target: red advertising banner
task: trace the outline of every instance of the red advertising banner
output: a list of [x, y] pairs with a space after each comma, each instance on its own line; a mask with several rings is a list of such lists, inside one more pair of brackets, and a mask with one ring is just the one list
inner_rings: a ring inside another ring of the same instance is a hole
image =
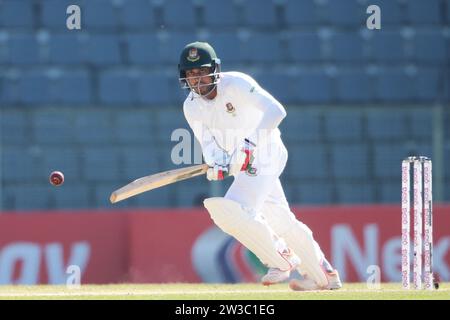
[[[70, 275], [69, 266], [76, 266], [81, 270], [81, 283], [106, 283], [129, 282], [159, 283], [166, 282], [240, 282], [257, 281], [265, 270], [256, 257], [235, 240], [215, 227], [204, 208], [191, 209], [122, 211], [66, 211], [62, 212], [0, 213], [0, 284], [65, 283]], [[366, 206], [296, 207], [294, 211], [299, 219], [311, 228], [315, 237], [328, 259], [339, 271], [343, 280], [348, 282], [363, 281], [379, 270], [382, 281], [400, 281], [400, 230], [400, 206]], [[443, 281], [450, 281], [450, 206], [434, 206], [434, 272]]]

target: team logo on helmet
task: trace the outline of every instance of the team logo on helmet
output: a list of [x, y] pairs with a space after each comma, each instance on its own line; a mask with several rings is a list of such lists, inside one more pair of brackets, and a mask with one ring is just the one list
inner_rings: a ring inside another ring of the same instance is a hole
[[233, 113], [235, 112], [235, 108], [231, 103], [227, 103], [226, 106], [227, 112], [229, 113]]
[[191, 48], [189, 51], [189, 53], [187, 59], [188, 60], [192, 62], [194, 62], [200, 59], [200, 55], [199, 57], [197, 48]]

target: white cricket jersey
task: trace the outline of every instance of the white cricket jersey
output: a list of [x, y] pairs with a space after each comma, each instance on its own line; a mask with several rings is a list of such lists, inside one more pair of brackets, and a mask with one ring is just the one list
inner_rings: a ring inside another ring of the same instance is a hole
[[222, 72], [217, 87], [217, 96], [212, 100], [205, 99], [193, 92], [189, 94], [184, 103], [183, 110], [187, 121], [204, 150], [205, 145], [210, 144], [212, 136], [217, 146], [231, 154], [247, 138], [259, 147], [263, 142], [260, 133], [269, 133], [270, 138], [280, 136], [278, 125], [286, 115], [284, 107], [271, 95], [267, 91], [260, 87], [254, 79], [244, 73], [236, 72]]

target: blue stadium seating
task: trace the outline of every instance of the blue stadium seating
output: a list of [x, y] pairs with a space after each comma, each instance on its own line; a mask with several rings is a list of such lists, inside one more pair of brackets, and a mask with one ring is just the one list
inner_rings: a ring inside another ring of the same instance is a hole
[[322, 138], [321, 133], [321, 118], [319, 113], [314, 111], [305, 111], [297, 109], [291, 108], [287, 108], [287, 117], [283, 121], [280, 126], [282, 134], [283, 139], [287, 141], [318, 141]]
[[95, 110], [89, 110], [81, 112], [81, 111], [77, 113], [73, 120], [73, 127], [76, 134], [75, 138], [76, 142], [85, 145], [97, 144], [98, 145], [112, 144], [114, 142], [113, 135], [113, 130], [110, 119], [104, 112]]
[[179, 182], [172, 186], [175, 192], [176, 196], [176, 203], [175, 201], [177, 207], [187, 207], [198, 206], [203, 207], [203, 200], [210, 196], [210, 186], [211, 182], [208, 181], [204, 175], [197, 177], [191, 179]]
[[367, 7], [362, 6], [358, 1], [352, 0], [341, 0], [337, 1], [329, 0], [324, 2], [324, 6], [319, 8], [325, 18], [325, 21], [329, 24], [340, 27], [348, 27], [354, 29], [354, 30], [362, 26], [366, 27], [366, 18], [367, 20], [366, 9]]
[[2, 180], [8, 182], [14, 182], [35, 181], [40, 178], [40, 174], [39, 155], [35, 149], [20, 147], [4, 147], [2, 150], [2, 161], [1, 165], [2, 171]]
[[[85, 5], [79, 3], [72, 0], [41, 0], [40, 3], [40, 7], [41, 15], [40, 19], [43, 27], [48, 28], [52, 30], [67, 31], [66, 21], [69, 16], [66, 12], [67, 8], [73, 4], [78, 4], [83, 13], [82, 7]], [[83, 30], [84, 19], [84, 15], [82, 12], [81, 19], [81, 30]], [[87, 2], [92, 2], [91, 0]]]
[[374, 197], [375, 193], [374, 189], [374, 184], [369, 182], [363, 183], [338, 183], [336, 187], [338, 200], [336, 201], [339, 203], [344, 203], [348, 204], [357, 203], [374, 203]]
[[170, 29], [178, 29], [193, 28], [197, 25], [196, 16], [196, 7], [193, 0], [173, 0], [169, 1], [165, 1], [163, 5], [164, 7], [164, 27]]
[[138, 93], [137, 99], [139, 103], [144, 104], [156, 106], [163, 106], [168, 105], [171, 101], [171, 90], [178, 90], [178, 88], [169, 88], [169, 83], [166, 74], [160, 73], [143, 73], [138, 79], [137, 87]]
[[257, 82], [266, 90], [277, 99], [280, 103], [284, 104], [290, 104], [295, 103], [295, 91], [293, 87], [294, 76], [282, 72], [272, 71], [262, 71], [257, 73], [254, 77]]
[[204, 13], [203, 17], [205, 24], [208, 28], [213, 30], [234, 27], [238, 26], [238, 10], [235, 5], [233, 1], [213, 0], [203, 0], [203, 7]]
[[175, 70], [179, 62], [179, 58], [182, 50], [188, 44], [197, 41], [205, 41], [201, 38], [196, 35], [196, 34], [184, 32], [183, 33], [175, 32], [168, 32], [165, 36], [160, 43], [161, 57], [166, 66], [171, 67]]
[[158, 158], [155, 154], [151, 144], [148, 144], [147, 148], [142, 146], [136, 147], [123, 147], [121, 151], [123, 159], [123, 167], [124, 176], [130, 181], [153, 173], [158, 166]]
[[242, 63], [244, 58], [242, 50], [242, 45], [241, 41], [236, 33], [232, 32], [221, 32], [217, 33], [212, 33], [208, 41], [214, 48], [218, 56], [221, 60], [222, 67], [235, 63]]
[[99, 84], [99, 94], [100, 102], [107, 105], [119, 105], [130, 104], [134, 102], [136, 97], [133, 89], [134, 85], [133, 81], [129, 75], [126, 71], [119, 71], [115, 72], [105, 72], [100, 75]]
[[384, 70], [379, 74], [378, 81], [376, 85], [376, 95], [379, 100], [383, 102], [392, 102], [409, 101], [413, 100], [414, 90], [413, 78], [401, 70], [396, 70], [392, 69], [390, 70]]
[[416, 110], [410, 114], [411, 120], [411, 133], [414, 138], [420, 140], [425, 140], [431, 142], [432, 135], [433, 131], [433, 120], [432, 109], [428, 110], [430, 111]]
[[92, 91], [91, 78], [87, 71], [81, 70], [73, 70], [75, 71], [66, 72], [62, 73], [61, 77], [54, 82], [54, 93], [55, 102], [61, 105], [73, 105], [90, 104], [92, 101]]
[[7, 28], [24, 28], [31, 29], [34, 22], [33, 11], [32, 7], [33, 3], [29, 1], [6, 0], [0, 3], [0, 27]]
[[135, 203], [136, 203], [135, 207], [139, 207], [143, 208], [150, 207], [170, 207], [173, 202], [174, 198], [174, 189], [168, 186], [165, 186], [160, 188], [135, 196]]
[[322, 58], [321, 47], [321, 40], [317, 32], [294, 32], [289, 34], [288, 39], [287, 54], [288, 52], [288, 59], [299, 63], [320, 62]]
[[294, 0], [286, 0], [284, 4], [284, 11], [285, 21], [288, 27], [309, 26], [315, 26], [319, 21], [319, 16], [316, 7], [315, 0], [306, 0], [302, 1]]
[[398, 191], [401, 190], [401, 179], [399, 178], [392, 182], [389, 182], [381, 181], [378, 186], [380, 197], [379, 201], [382, 203], [393, 203], [397, 204], [400, 203], [401, 199], [401, 192]]
[[416, 0], [410, 0], [406, 2], [407, 8], [406, 13], [408, 17], [411, 24], [438, 24], [440, 21], [441, 0], [430, 0], [426, 1]]
[[39, 45], [37, 40], [34, 34], [28, 33], [22, 33], [18, 34], [14, 34], [9, 40], [9, 62], [14, 65], [14, 64], [21, 65], [35, 65], [40, 62], [39, 49]]
[[439, 90], [444, 86], [440, 85], [443, 80], [443, 74], [442, 70], [433, 68], [428, 69], [422, 68], [417, 70], [416, 79], [416, 97], [415, 97], [417, 101], [432, 102], [442, 102], [446, 101], [445, 95], [445, 91]]
[[403, 159], [411, 155], [408, 151], [404, 142], [398, 143], [378, 143], [374, 145], [374, 153], [373, 157], [374, 163], [374, 171], [375, 177], [384, 180], [392, 179], [400, 181], [401, 175], [401, 163]]
[[179, 109], [174, 109], [166, 110], [162, 112], [155, 113], [157, 128], [157, 132], [156, 132], [158, 140], [167, 144], [175, 145], [177, 142], [171, 142], [171, 136], [173, 131], [177, 129], [189, 129], [189, 126], [184, 116], [181, 106]]
[[68, 34], [52, 34], [48, 43], [49, 47], [49, 62], [54, 64], [65, 65], [65, 64], [76, 65], [82, 64], [84, 62], [83, 51], [83, 45], [82, 38], [80, 33], [70, 33]]
[[16, 185], [8, 188], [5, 192], [7, 194], [6, 197], [11, 197], [14, 204], [13, 207], [16, 210], [29, 210], [46, 209], [51, 206], [51, 199], [53, 196], [52, 192], [57, 190], [49, 184], [44, 185]]
[[273, 29], [277, 24], [276, 9], [275, 3], [272, 1], [248, 0], [242, 2], [242, 11], [244, 18], [246, 26], [257, 29]]
[[128, 108], [120, 112], [114, 112], [115, 121], [114, 119], [115, 126], [114, 124], [115, 131], [114, 136], [120, 144], [130, 145], [139, 143], [141, 144], [151, 146], [155, 138], [155, 127], [152, 116], [144, 111], [136, 109], [129, 110]]
[[96, 0], [94, 1], [85, 1], [81, 7], [82, 17], [82, 25], [84, 25], [87, 30], [91, 31], [95, 29], [115, 30], [118, 26], [118, 18], [114, 6], [114, 2], [107, 0]]
[[403, 112], [395, 111], [390, 113], [384, 112], [372, 112], [368, 114], [367, 119], [367, 129], [369, 137], [377, 140], [381, 142], [380, 140], [405, 139], [408, 134], [407, 129], [407, 125], [408, 111]]
[[442, 64], [449, 61], [450, 54], [448, 46], [449, 41], [448, 38], [446, 39], [442, 33], [436, 30], [437, 31], [417, 31], [414, 41], [414, 45], [415, 57], [419, 62], [434, 64], [438, 66], [442, 66]]
[[332, 151], [332, 165], [334, 176], [343, 182], [347, 179], [354, 179], [367, 180], [369, 177], [369, 172], [368, 168], [369, 164], [368, 149], [368, 144], [334, 144], [331, 149]]
[[277, 33], [252, 33], [247, 40], [242, 42], [243, 54], [243, 58], [245, 62], [252, 63], [273, 63], [280, 59], [282, 55], [280, 40]]
[[74, 141], [75, 134], [73, 130], [72, 118], [70, 113], [61, 109], [62, 110], [43, 111], [33, 114], [32, 123], [32, 129], [33, 127], [32, 135], [38, 144], [63, 144], [67, 145]]
[[333, 203], [333, 188], [331, 183], [325, 182], [313, 182], [300, 183], [297, 189], [290, 190], [287, 196], [289, 202], [304, 205], [328, 204]]
[[82, 173], [79, 153], [71, 146], [54, 146], [40, 145], [40, 151], [42, 162], [39, 166], [38, 174], [42, 182], [47, 182], [50, 173], [56, 170], [60, 171], [64, 174], [65, 182], [69, 182], [63, 186], [71, 185], [79, 181]]
[[38, 71], [33, 71], [22, 75], [18, 83], [18, 93], [22, 103], [29, 105], [36, 105], [53, 102], [49, 99], [50, 95], [51, 87], [50, 80], [46, 74], [42, 72]]
[[134, 0], [132, 1], [128, 1], [123, 5], [121, 13], [122, 25], [128, 30], [140, 30], [144, 29], [148, 30], [153, 28], [155, 23], [155, 18], [153, 15], [153, 6], [150, 0]]
[[85, 183], [112, 181], [116, 181], [120, 178], [121, 172], [120, 160], [122, 151], [117, 148], [104, 146], [101, 147], [97, 146], [83, 148], [81, 155], [83, 169], [83, 179]]
[[297, 101], [304, 103], [327, 103], [332, 100], [332, 96], [331, 79], [326, 75], [325, 71], [321, 70], [315, 71], [304, 71], [299, 74], [299, 79], [298, 79], [296, 92], [298, 96], [297, 97]]
[[345, 69], [337, 74], [336, 88], [337, 92], [337, 100], [341, 102], [353, 103], [356, 102], [368, 102], [373, 101], [373, 97], [372, 84], [368, 74], [361, 70], [345, 70]]
[[385, 31], [381, 33], [374, 33], [372, 37], [372, 50], [371, 55], [374, 60], [378, 62], [385, 63], [396, 63], [400, 62], [405, 61], [406, 56], [405, 47], [405, 41], [400, 33], [395, 31]]
[[62, 188], [51, 188], [49, 191], [51, 196], [53, 200], [51, 203], [50, 208], [78, 209], [90, 209], [89, 202], [91, 196], [89, 188], [87, 188], [85, 184], [75, 183], [69, 180], [69, 183]]
[[289, 153], [288, 166], [287, 170], [290, 177], [298, 178], [301, 181], [308, 179], [326, 179], [329, 174], [327, 163], [327, 156], [325, 146], [314, 144], [303, 144], [293, 147], [288, 148]]
[[130, 64], [143, 65], [156, 65], [162, 63], [161, 53], [159, 49], [159, 41], [158, 37], [154, 34], [141, 34], [131, 33], [133, 34], [128, 34], [126, 38], [128, 51], [128, 56]]
[[16, 145], [20, 145], [28, 143], [28, 138], [26, 130], [27, 126], [27, 120], [25, 114], [17, 110], [0, 110], [0, 146]]
[[[395, 26], [399, 26], [403, 24], [406, 19], [404, 11], [402, 7], [402, 0], [372, 0], [369, 5], [379, 5], [381, 12], [381, 26]], [[368, 13], [367, 16], [368, 18]]]
[[330, 111], [325, 114], [325, 133], [328, 141], [334, 142], [351, 141], [363, 141], [363, 130], [362, 113], [353, 110], [346, 112], [342, 110], [337, 111]]
[[344, 62], [361, 63], [364, 59], [364, 42], [362, 37], [358, 33], [354, 32], [340, 32], [338, 33], [333, 33], [330, 42], [331, 50], [330, 59], [340, 62]]
[[119, 36], [112, 34], [101, 35], [97, 34], [91, 34], [87, 40], [86, 47], [86, 61], [94, 65], [99, 66], [118, 64], [122, 62], [120, 55], [119, 42]]

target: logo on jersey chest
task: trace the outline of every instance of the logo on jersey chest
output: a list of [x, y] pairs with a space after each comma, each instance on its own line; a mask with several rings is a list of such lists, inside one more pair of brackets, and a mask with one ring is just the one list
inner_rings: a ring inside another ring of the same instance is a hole
[[234, 106], [230, 103], [226, 103], [226, 111], [234, 116], [235, 116], [235, 112], [236, 110]]

